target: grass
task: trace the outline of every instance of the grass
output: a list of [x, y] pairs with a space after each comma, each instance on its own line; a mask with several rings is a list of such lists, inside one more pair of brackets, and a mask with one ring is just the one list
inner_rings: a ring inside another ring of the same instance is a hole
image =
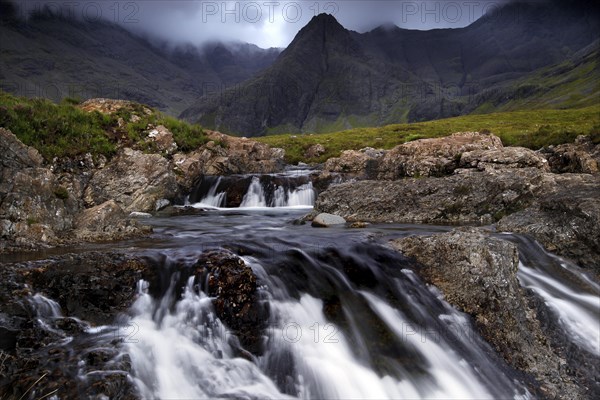
[[150, 125], [154, 126], [163, 125], [171, 131], [179, 149], [183, 151], [192, 151], [207, 142], [207, 138], [200, 126], [186, 123], [153, 110], [149, 115], [143, 110], [151, 108], [134, 103], [129, 107], [123, 108], [110, 116], [97, 111], [87, 112], [78, 108], [79, 100], [70, 98], [65, 99], [58, 105], [49, 100], [40, 98], [30, 99], [16, 96], [0, 91], [0, 126], [10, 130], [24, 143], [37, 149], [49, 162], [54, 158], [73, 157], [89, 153], [93, 156], [102, 155], [109, 158], [114, 155], [119, 147], [126, 146], [150, 152], [158, 151], [146, 140]]
[[[286, 149], [286, 161], [290, 163], [305, 162], [310, 163], [323, 162], [331, 157], [338, 157], [343, 150], [352, 149], [356, 150], [367, 147], [390, 149], [399, 144], [418, 139], [446, 136], [455, 132], [468, 131], [481, 131], [486, 130], [499, 136], [506, 146], [520, 146], [536, 149], [549, 145], [571, 142], [580, 134], [589, 134], [595, 142], [600, 141], [600, 104], [583, 108], [563, 110], [534, 110], [472, 115], [418, 123], [398, 124], [372, 128], [358, 128], [334, 133], [320, 134], [287, 134], [262, 137], [255, 140]], [[324, 155], [311, 159], [306, 159], [303, 154], [312, 144], [321, 143], [326, 149]]]

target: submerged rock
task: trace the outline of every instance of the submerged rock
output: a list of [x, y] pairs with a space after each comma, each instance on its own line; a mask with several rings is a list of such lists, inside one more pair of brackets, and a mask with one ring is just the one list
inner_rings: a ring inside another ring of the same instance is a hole
[[540, 382], [542, 391], [552, 398], [579, 398], [583, 393], [567, 376], [562, 359], [547, 344], [534, 311], [529, 306], [524, 292], [516, 277], [519, 259], [516, 245], [510, 242], [491, 237], [483, 231], [471, 228], [463, 228], [447, 233], [424, 237], [413, 236], [392, 241], [391, 245], [400, 252], [417, 260], [419, 266], [415, 270], [425, 281], [439, 288], [448, 302], [474, 318], [477, 327], [482, 335], [509, 364], [532, 375]]

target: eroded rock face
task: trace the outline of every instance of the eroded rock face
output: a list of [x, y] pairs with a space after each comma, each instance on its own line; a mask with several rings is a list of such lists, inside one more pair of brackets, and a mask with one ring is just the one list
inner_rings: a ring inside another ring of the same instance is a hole
[[155, 128], [151, 129], [148, 134], [148, 138], [147, 140], [155, 144], [156, 148], [160, 151], [166, 154], [171, 154], [175, 152], [178, 147], [174, 139], [172, 132], [168, 130], [165, 126], [160, 125]]
[[540, 198], [533, 206], [502, 218], [498, 223], [497, 230], [528, 234], [544, 245], [547, 250], [570, 259], [585, 268], [593, 269], [600, 277], [600, 177], [582, 174], [577, 175], [566, 174], [564, 175], [547, 175], [554, 180], [556, 191]]
[[239, 257], [227, 251], [221, 250], [204, 252], [195, 265], [194, 270], [198, 282], [208, 282], [207, 293], [215, 298], [213, 302], [217, 315], [236, 335], [245, 349], [255, 354], [261, 354], [263, 350], [262, 335], [266, 327], [269, 314], [268, 308], [259, 301], [256, 277], [249, 266]]
[[178, 188], [175, 175], [167, 159], [157, 154], [147, 154], [131, 149], [125, 149], [109, 163], [106, 167], [95, 172], [85, 192], [86, 205], [90, 207], [101, 204], [112, 199], [122, 207], [125, 212], [139, 211], [143, 212], [154, 211], [157, 200], [165, 199], [174, 199], [178, 194]]
[[550, 172], [547, 159], [535, 152], [529, 149], [521, 147], [504, 147], [490, 150], [476, 150], [468, 152], [462, 154], [459, 164], [461, 168], [476, 168], [480, 170], [492, 169], [515, 168], [537, 168], [545, 172]]
[[589, 136], [579, 136], [574, 143], [563, 144], [556, 146], [551, 146], [542, 150], [542, 154], [547, 158], [552, 172], [559, 173], [579, 173], [598, 174], [600, 171], [600, 144], [594, 144]]
[[494, 135], [475, 132], [463, 132], [453, 134], [447, 137], [418, 140], [400, 145], [386, 153], [379, 165], [378, 179], [397, 179], [403, 177], [443, 176], [450, 174], [457, 166], [462, 154], [470, 151], [499, 149], [503, 147], [500, 138]]
[[415, 270], [425, 281], [434, 285], [440, 289], [449, 303], [472, 316], [480, 333], [502, 356], [511, 365], [534, 376], [542, 384], [541, 389], [551, 397], [566, 398], [580, 397], [582, 392], [567, 376], [563, 360], [547, 345], [534, 311], [529, 307], [525, 294], [516, 277], [519, 259], [516, 245], [507, 241], [491, 237], [482, 231], [471, 228], [463, 228], [447, 233], [424, 237], [413, 236], [392, 241], [391, 245], [400, 252], [417, 260], [419, 267]]
[[[42, 375], [46, 374], [45, 379], [40, 380], [29, 394], [38, 397], [55, 391], [60, 398], [112, 398], [135, 399], [139, 397], [134, 384], [127, 376], [131, 371], [131, 362], [128, 356], [121, 353], [118, 346], [120, 340], [117, 336], [107, 345], [85, 343], [89, 335], [84, 333], [85, 325], [79, 319], [96, 325], [111, 324], [119, 312], [127, 310], [135, 299], [137, 280], [147, 277], [148, 269], [143, 260], [115, 253], [92, 253], [60, 256], [52, 259], [23, 264], [1, 264], [0, 269], [0, 331], [3, 339], [0, 344], [3, 362], [0, 368], [0, 395], [4, 398], [21, 398]], [[61, 316], [53, 316], [43, 300], [35, 297], [38, 292], [59, 303]], [[64, 346], [66, 336], [73, 336], [78, 345]], [[85, 382], [77, 377], [81, 374], [86, 375]]]
[[78, 204], [68, 191], [59, 183], [50, 169], [43, 167], [43, 158], [36, 150], [23, 144], [10, 131], [0, 128], [0, 239], [0, 251], [21, 248], [32, 248], [55, 245], [58, 241], [57, 234], [70, 228], [75, 214], [78, 209]]
[[150, 233], [151, 229], [149, 227], [141, 226], [126, 213], [114, 200], [110, 200], [102, 204], [85, 210], [76, 216], [74, 223], [74, 234], [76, 238], [86, 241], [122, 240], [130, 237], [134, 237]]
[[265, 144], [244, 138], [237, 138], [213, 131], [205, 131], [211, 141], [204, 146], [193, 152], [185, 154], [179, 153], [174, 155], [173, 160], [175, 168], [178, 172], [178, 183], [188, 192], [190, 192], [201, 175], [226, 175], [255, 173], [259, 174], [281, 172], [285, 164], [283, 159], [285, 154], [283, 149], [272, 148]]
[[537, 195], [545, 190], [546, 181], [543, 174], [537, 169], [520, 169], [513, 171], [495, 171], [480, 172], [473, 170], [464, 170], [459, 174], [443, 178], [405, 179], [394, 181], [364, 181], [345, 183], [333, 186], [318, 196], [315, 206], [315, 212], [324, 212], [338, 215], [350, 221], [445, 224], [460, 223], [469, 223], [484, 224], [491, 223], [505, 215], [525, 208], [534, 202]]

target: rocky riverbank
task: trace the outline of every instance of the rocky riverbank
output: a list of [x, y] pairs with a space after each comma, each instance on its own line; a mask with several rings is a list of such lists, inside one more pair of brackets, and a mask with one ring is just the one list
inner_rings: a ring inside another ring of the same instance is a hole
[[[248, 139], [231, 137], [212, 131], [206, 132], [208, 142], [197, 149], [187, 152], [179, 151], [173, 135], [166, 126], [149, 126], [145, 128], [145, 143], [156, 151], [152, 153], [129, 147], [128, 140], [120, 137], [118, 151], [110, 160], [103, 156], [93, 157], [90, 153], [80, 157], [45, 160], [36, 149], [25, 145], [9, 131], [0, 127], [0, 252], [28, 250], [71, 244], [83, 241], [104, 241], [119, 240], [148, 234], [150, 230], [131, 217], [133, 213], [155, 212], [182, 199], [192, 189], [199, 178], [205, 174], [269, 173], [282, 171], [284, 151]], [[80, 106], [84, 111], [111, 114], [127, 108], [133, 122], [141, 120], [143, 115], [135, 114], [140, 107], [125, 101], [97, 99], [87, 101]], [[140, 113], [148, 115], [152, 110], [142, 107]], [[118, 120], [123, 127], [125, 122]]]
[[364, 151], [362, 156], [345, 152], [341, 158], [327, 161], [325, 174], [335, 172], [350, 173], [360, 180], [332, 186], [318, 197], [312, 216], [322, 212], [338, 215], [349, 221], [442, 224], [495, 224], [499, 230], [530, 234], [550, 250], [573, 260], [583, 267], [600, 272], [600, 176], [598, 172], [600, 146], [592, 144], [588, 138], [582, 137], [574, 144], [558, 146], [537, 152], [522, 148], [503, 147], [498, 138], [490, 134], [466, 133], [439, 139], [427, 139], [399, 146], [391, 151], [371, 157], [373, 151]]

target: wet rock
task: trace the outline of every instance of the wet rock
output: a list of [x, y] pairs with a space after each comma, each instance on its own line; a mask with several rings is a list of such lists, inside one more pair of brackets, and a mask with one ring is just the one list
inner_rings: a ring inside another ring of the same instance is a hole
[[564, 144], [556, 146], [552, 146], [542, 149], [541, 153], [546, 157], [552, 172], [559, 173], [577, 173], [598, 174], [600, 171], [600, 144], [594, 144], [589, 136], [579, 136], [574, 143]]
[[600, 277], [600, 177], [588, 175], [566, 175], [553, 175], [556, 191], [540, 198], [537, 203], [526, 209], [503, 218], [498, 222], [497, 229], [501, 231], [529, 234], [541, 243], [547, 250], [573, 260], [582, 267], [591, 269]]
[[179, 153], [174, 155], [173, 159], [178, 178], [178, 183], [187, 192], [191, 191], [202, 175], [227, 175], [257, 173], [258, 174], [279, 172], [283, 170], [285, 153], [282, 149], [272, 148], [265, 144], [244, 138], [237, 138], [213, 131], [205, 131], [211, 141], [197, 150], [186, 154]]
[[151, 228], [143, 226], [128, 217], [127, 214], [113, 199], [102, 204], [85, 210], [76, 217], [74, 223], [74, 236], [78, 239], [86, 241], [100, 241], [121, 240], [151, 233]]
[[110, 200], [114, 200], [118, 204], [127, 212], [137, 211], [144, 212], [154, 211], [156, 201], [163, 199], [173, 199], [177, 196], [178, 188], [175, 175], [168, 161], [159, 154], [145, 154], [139, 151], [126, 148], [108, 163], [105, 168], [95, 171], [85, 192], [85, 199], [88, 207], [98, 205]]
[[415, 270], [425, 281], [438, 287], [448, 302], [474, 318], [477, 328], [482, 335], [509, 364], [521, 370], [532, 374], [542, 384], [542, 390], [552, 398], [579, 398], [583, 392], [567, 376], [562, 359], [554, 353], [546, 342], [535, 313], [529, 306], [523, 290], [520, 286], [516, 276], [519, 260], [516, 245], [507, 241], [491, 237], [482, 231], [471, 228], [463, 228], [447, 233], [424, 237], [409, 237], [391, 241], [393, 247], [407, 256], [415, 258], [420, 265]]
[[264, 351], [263, 344], [263, 331], [266, 327], [269, 315], [268, 308], [260, 301], [257, 289], [257, 280], [251, 268], [245, 264], [243, 260], [234, 254], [224, 250], [210, 251], [203, 253], [193, 268], [198, 282], [207, 282], [207, 295], [214, 297], [213, 304], [218, 317], [231, 329], [240, 340], [241, 345], [251, 353], [259, 355]]
[[342, 225], [346, 223], [345, 219], [339, 216], [331, 214], [325, 213], [318, 213], [312, 221], [312, 227], [327, 227], [337, 225]]
[[378, 179], [397, 179], [403, 177], [443, 176], [449, 174], [458, 167], [458, 161], [463, 153], [478, 150], [498, 149], [503, 147], [501, 139], [494, 135], [475, 132], [460, 132], [446, 137], [429, 139], [422, 139], [400, 145], [385, 154], [378, 166], [379, 171]]
[[40, 292], [59, 303], [65, 315], [78, 318], [94, 324], [101, 325], [111, 323], [117, 314], [128, 309], [135, 299], [137, 281], [152, 274], [144, 260], [117, 253], [90, 252], [81, 254], [71, 254], [33, 263], [32, 267], [23, 268], [23, 276], [33, 291]]
[[505, 147], [489, 150], [476, 150], [468, 152], [462, 154], [459, 164], [461, 168], [476, 168], [480, 170], [484, 170], [490, 168], [494, 169], [509, 168], [526, 168], [533, 167], [548, 172], [550, 171], [547, 159], [535, 152], [529, 149], [520, 147]]

